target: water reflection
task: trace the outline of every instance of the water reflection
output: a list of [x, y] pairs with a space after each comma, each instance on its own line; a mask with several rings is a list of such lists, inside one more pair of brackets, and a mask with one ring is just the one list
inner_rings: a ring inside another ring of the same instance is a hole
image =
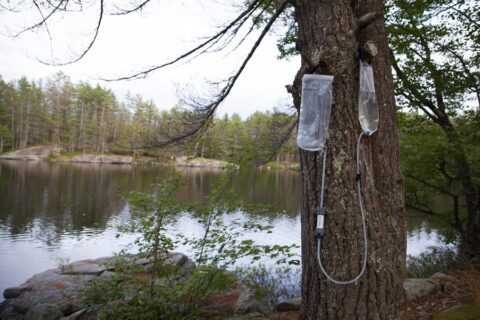
[[[75, 234], [87, 228], [100, 232], [106, 228], [109, 219], [120, 212], [126, 206], [125, 195], [130, 191], [154, 192], [154, 186], [166, 176], [171, 168], [163, 167], [93, 164], [59, 164], [43, 162], [13, 161], [0, 161], [0, 225], [9, 227], [9, 233], [13, 238], [17, 235], [34, 232], [33, 224], [44, 231], [38, 237], [45, 237], [45, 243], [53, 243], [59, 240], [62, 233]], [[262, 170], [244, 170], [234, 181], [235, 188], [241, 198], [250, 203], [268, 203], [287, 212], [291, 217], [295, 217], [298, 211], [299, 195], [299, 177], [296, 173]], [[178, 199], [190, 202], [202, 201], [209, 192], [213, 182], [223, 171], [218, 169], [185, 168], [180, 171], [186, 182], [177, 195]]]
[[[117, 230], [115, 226], [130, 219], [129, 207], [124, 196], [131, 191], [154, 192], [156, 186], [173, 168], [162, 167], [96, 164], [67, 164], [2, 160], [0, 164], [0, 291], [9, 286], [20, 284], [33, 274], [56, 266], [59, 259], [69, 258], [73, 260], [105, 256], [124, 248], [134, 239], [135, 235], [127, 235], [117, 238]], [[286, 214], [257, 217], [260, 221], [268, 222], [275, 227], [269, 237], [251, 236], [264, 244], [300, 244], [300, 220], [299, 216], [300, 192], [300, 177], [296, 172], [269, 170], [244, 170], [233, 181], [234, 187], [240, 198], [250, 203], [269, 203]], [[217, 169], [184, 168], [178, 170], [185, 179], [185, 184], [176, 195], [177, 199], [191, 202], [204, 200], [214, 181], [224, 172]], [[425, 250], [427, 246], [440, 241], [434, 225], [421, 218], [408, 219], [408, 249], [410, 254], [417, 254]], [[180, 217], [171, 227], [172, 232], [179, 230], [193, 234], [201, 232], [201, 226], [187, 214]], [[237, 213], [228, 219], [242, 218], [243, 213]]]

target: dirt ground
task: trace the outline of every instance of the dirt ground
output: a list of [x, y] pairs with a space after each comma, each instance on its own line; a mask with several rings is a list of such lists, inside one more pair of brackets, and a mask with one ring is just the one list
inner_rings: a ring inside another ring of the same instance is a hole
[[432, 319], [432, 316], [446, 310], [459, 305], [472, 304], [480, 308], [480, 271], [472, 268], [454, 271], [447, 273], [451, 280], [445, 279], [441, 281], [441, 289], [429, 296], [415, 300], [407, 304], [404, 320], [427, 320]]

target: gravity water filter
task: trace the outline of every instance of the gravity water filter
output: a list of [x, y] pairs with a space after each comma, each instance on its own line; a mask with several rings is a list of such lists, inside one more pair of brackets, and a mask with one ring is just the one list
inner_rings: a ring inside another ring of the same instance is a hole
[[317, 240], [317, 258], [320, 269], [328, 280], [336, 284], [345, 285], [354, 283], [362, 277], [366, 269], [368, 249], [366, 221], [361, 192], [360, 147], [362, 137], [367, 137], [377, 131], [379, 115], [376, 101], [372, 66], [360, 60], [358, 108], [359, 121], [363, 131], [358, 138], [356, 148], [356, 173], [358, 205], [361, 213], [364, 247], [362, 266], [360, 271], [354, 278], [347, 280], [338, 280], [331, 276], [326, 270], [322, 263], [321, 254], [321, 245], [325, 232], [325, 219], [328, 213], [324, 205], [324, 196], [327, 154], [326, 140], [328, 133], [332, 103], [333, 81], [333, 75], [319, 75], [305, 74], [302, 79], [302, 93], [297, 142], [300, 148], [310, 151], [323, 151], [323, 158], [320, 203], [316, 209], [317, 223], [315, 233]]

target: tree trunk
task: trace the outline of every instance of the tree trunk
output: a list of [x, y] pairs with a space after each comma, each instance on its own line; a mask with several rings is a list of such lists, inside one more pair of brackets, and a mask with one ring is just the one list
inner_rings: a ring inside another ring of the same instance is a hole
[[97, 127], [98, 132], [97, 137], [97, 146], [96, 150], [97, 152], [101, 152], [103, 155], [104, 149], [103, 151], [104, 141], [103, 131], [104, 129], [104, 116], [105, 106], [102, 106], [101, 116], [100, 119], [100, 124], [98, 129]]
[[24, 148], [23, 145], [23, 132], [24, 124], [23, 120], [24, 110], [23, 103], [21, 103], [19, 104], [20, 114], [20, 119], [18, 127], [17, 125], [18, 133], [18, 145], [20, 149]]
[[11, 114], [11, 128], [12, 136], [11, 151], [15, 150], [15, 107], [12, 103], [11, 109], [12, 113]]
[[[471, 169], [467, 157], [467, 153], [462, 145], [462, 140], [452, 124], [448, 116], [446, 114], [438, 123], [446, 134], [448, 141], [451, 146], [451, 154], [455, 162], [456, 174], [463, 188], [463, 193], [465, 197], [465, 201], [467, 212], [465, 239], [465, 243], [464, 244], [466, 253], [469, 258], [480, 257], [480, 189], [476, 188], [472, 179]], [[463, 226], [460, 223], [460, 226], [463, 230]]]
[[83, 154], [85, 154], [85, 141], [86, 137], [85, 136], [85, 130], [86, 130], [84, 122], [84, 103], [82, 100], [81, 105], [81, 112], [80, 125], [80, 129], [82, 132], [82, 146]]
[[61, 127], [62, 125], [61, 120], [61, 116], [62, 108], [60, 104], [60, 93], [56, 92], [56, 115], [53, 117], [56, 117], [56, 121], [54, 131], [54, 142], [56, 146], [61, 146]]
[[[296, 15], [299, 27], [299, 39], [298, 46], [303, 58], [303, 64], [294, 82], [294, 101], [296, 108], [300, 105], [301, 77], [307, 68], [307, 59], [321, 66], [314, 72], [334, 74], [332, 114], [327, 142], [328, 150], [325, 193], [326, 219], [326, 234], [322, 242], [322, 260], [327, 270], [333, 277], [343, 280], [353, 278], [360, 271], [363, 255], [363, 243], [360, 213], [357, 200], [355, 165], [356, 140], [361, 131], [357, 117], [358, 73], [357, 49], [369, 39], [378, 47], [378, 53], [373, 61], [376, 92], [380, 115], [379, 129], [373, 136], [363, 139], [361, 148], [362, 190], [366, 213], [369, 251], [366, 274], [355, 284], [342, 286], [328, 282], [319, 269], [316, 258], [317, 246], [314, 232], [316, 225], [315, 207], [319, 206], [322, 158], [322, 153], [300, 150], [303, 195], [302, 212], [302, 297], [301, 319], [379, 319], [401, 319], [404, 299], [403, 285], [406, 249], [404, 211], [403, 181], [399, 166], [398, 138], [396, 129], [394, 92], [384, 24], [382, 2], [378, 0], [364, 1], [340, 1], [297, 0]], [[377, 12], [382, 16], [355, 34], [355, 21], [368, 12]]]
[[30, 127], [30, 123], [29, 116], [31, 107], [30, 102], [27, 105], [26, 109], [25, 120], [22, 136], [23, 136], [21, 144], [21, 148], [26, 148], [28, 144], [29, 132]]

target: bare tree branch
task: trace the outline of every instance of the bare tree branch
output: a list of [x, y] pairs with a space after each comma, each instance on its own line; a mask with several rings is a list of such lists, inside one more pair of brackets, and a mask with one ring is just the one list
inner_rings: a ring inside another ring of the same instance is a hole
[[[265, 158], [254, 164], [257, 166], [261, 166], [274, 159], [283, 146], [289, 139], [294, 131], [297, 127], [298, 121], [298, 117], [296, 113], [287, 118], [284, 122], [277, 123], [273, 123], [272, 127], [274, 131], [269, 134], [270, 140], [269, 138], [267, 149], [269, 153]], [[275, 129], [279, 129], [280, 127], [281, 131], [279, 132]]]
[[[52, 15], [56, 13], [60, 9], [63, 4], [67, 4], [69, 0], [60, 0], [58, 4], [45, 16], [44, 16], [42, 12], [42, 20], [30, 26], [15, 34], [13, 37], [18, 37], [24, 33], [35, 29], [45, 24], [48, 19], [52, 17]], [[37, 5], [36, 2], [35, 5]]]
[[256, 0], [251, 2], [247, 9], [242, 12], [230, 23], [216, 34], [194, 48], [167, 62], [144, 70], [130, 75], [112, 79], [101, 79], [107, 81], [115, 81], [135, 79], [144, 78], [152, 72], [160, 69], [174, 64], [196, 53], [202, 49], [217, 41], [227, 34], [227, 33], [239, 23], [253, 12], [261, 0]]
[[37, 1], [33, 0], [33, 2], [39, 13], [41, 17], [45, 20], [44, 24], [45, 25], [45, 29], [49, 38], [50, 52], [50, 53], [53, 58], [53, 39], [46, 20], [45, 19], [45, 17], [41, 9], [39, 3], [38, 5]]
[[257, 15], [253, 21], [253, 22], [250, 28], [247, 32], [234, 48], [230, 51], [232, 52], [239, 48], [248, 37], [253, 31], [258, 23], [260, 19], [264, 13], [268, 8], [270, 5], [274, 0], [269, 0], [263, 7], [261, 11]]
[[199, 134], [203, 133], [211, 122], [217, 108], [225, 99], [229, 94], [248, 63], [264, 38], [276, 20], [281, 14], [288, 4], [288, 0], [284, 0], [270, 19], [264, 28], [236, 73], [227, 80], [225, 85], [216, 96], [215, 100], [207, 104], [194, 103], [194, 108], [189, 119], [189, 123], [191, 128], [179, 134], [164, 141], [158, 141], [149, 146], [149, 148], [156, 147], [162, 147], [174, 143], [176, 143], [184, 139], [197, 136]]
[[50, 63], [46, 61], [40, 60], [39, 61], [44, 64], [48, 65], [57, 66], [62, 66], [72, 64], [79, 61], [80, 60], [88, 53], [93, 46], [98, 36], [102, 22], [104, 14], [104, 0], [100, 0], [100, 8], [99, 17], [95, 28], [94, 35], [86, 49], [76, 58], [73, 60], [61, 63]]
[[[196, 52], [187, 62], [189, 62], [204, 54], [208, 52], [218, 52], [226, 48], [233, 40], [240, 30], [258, 8], [260, 8], [262, 4], [262, 1], [258, 1], [257, 5], [247, 14], [241, 19], [233, 29], [229, 30], [223, 35], [219, 37], [214, 41], [200, 51]], [[234, 50], [240, 46], [250, 33], [248, 31], [244, 38], [240, 40], [240, 43], [236, 45]], [[223, 40], [220, 46], [213, 49], [212, 48], [219, 44], [222, 39]], [[251, 27], [252, 29], [255, 24], [255, 20]], [[266, 8], [265, 6], [262, 10], [262, 13]], [[226, 40], [222, 38], [227, 37]], [[206, 38], [209, 39], [209, 37]]]
[[126, 15], [137, 11], [141, 11], [151, 0], [146, 0], [144, 1], [138, 5], [130, 9], [126, 9], [118, 8], [118, 7], [115, 9], [119, 10], [118, 12], [110, 13], [110, 15]]

